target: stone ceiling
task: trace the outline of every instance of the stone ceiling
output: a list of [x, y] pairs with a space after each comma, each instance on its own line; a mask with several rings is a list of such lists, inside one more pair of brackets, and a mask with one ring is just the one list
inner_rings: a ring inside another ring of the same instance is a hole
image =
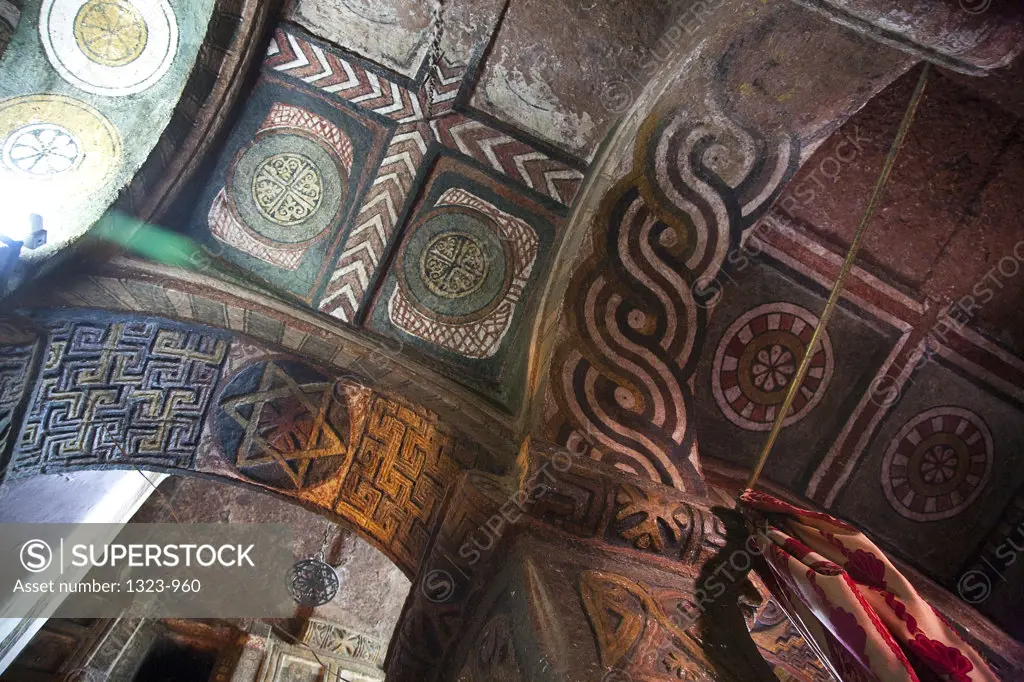
[[[433, 34], [429, 7], [394, 0], [291, 3], [274, 31], [260, 75], [204, 187], [189, 204], [188, 230], [215, 255], [254, 275], [300, 307], [311, 307], [371, 336], [389, 340], [391, 350], [467, 387], [512, 426], [521, 418], [538, 422], [535, 432], [580, 454], [614, 461], [620, 466], [677, 486], [686, 486], [685, 463], [748, 468], [771, 424], [775, 398], [785, 392], [789, 368], [820, 312], [835, 267], [858, 220], [918, 74], [916, 70], [890, 86], [838, 130], [828, 123], [851, 112], [822, 107], [819, 121], [766, 117], [772, 106], [811, 91], [779, 70], [752, 78], [745, 58], [777, 53], [790, 24], [767, 18], [777, 28], [732, 48], [721, 95], [740, 125], [808, 130], [790, 149], [803, 164], [780, 195], [767, 194], [779, 178], [763, 179], [767, 197], [777, 199], [772, 213], [743, 227], [748, 248], [757, 250], [717, 278], [723, 293], [708, 305], [706, 326], [690, 339], [694, 349], [687, 381], [663, 388], [689, 397], [676, 427], [649, 423], [650, 398], [630, 380], [603, 388], [605, 416], [584, 419], [572, 412], [583, 383], [560, 398], [561, 368], [571, 354], [561, 332], [535, 338], [544, 292], [560, 291], [572, 274], [580, 253], [566, 255], [565, 243], [578, 243], [583, 180], [623, 116], [677, 59], [672, 40], [703, 29], [701, 17], [675, 3], [445, 2], [443, 56], [431, 78], [427, 68]], [[868, 237], [852, 291], [830, 327], [828, 340], [766, 473], [771, 482], [865, 525], [900, 555], [943, 584], [953, 585], [975, 556], [979, 527], [994, 530], [1017, 488], [1024, 486], [1024, 471], [1011, 455], [1021, 439], [1021, 396], [1009, 377], [1021, 375], [1020, 279], [1004, 278], [968, 312], [970, 332], [948, 340], [953, 349], [929, 347], [940, 312], [967, 296], [1019, 239], [1015, 186], [1020, 180], [1019, 67], [985, 81], [942, 70], [934, 74], [916, 123]], [[921, 430], [956, 431], [965, 444], [959, 471], [980, 467], [951, 493], [914, 495], [893, 471]], [[883, 73], [896, 54], [867, 50], [861, 62], [846, 60], [858, 41], [851, 33], [826, 38], [816, 57], [848, 70], [839, 81]], [[749, 389], [740, 389], [727, 368], [766, 354]], [[757, 351], [747, 338], [780, 323], [794, 333]], [[872, 397], [885, 380], [898, 379], [899, 395], [873, 407]], [[652, 443], [615, 455], [625, 432]], [[628, 334], [646, 334], [643, 312], [630, 313]], [[554, 367], [547, 378], [543, 368], [530, 368], [549, 347]], [[944, 359], [920, 364], [921, 352], [936, 352]], [[571, 288], [567, 301], [582, 303], [585, 293]], [[546, 386], [543, 400], [527, 394]]]
[[[258, 46], [263, 60], [210, 158], [171, 212], [173, 225], [206, 248], [197, 272], [170, 274], [156, 266], [117, 261], [46, 297], [65, 306], [117, 309], [230, 330], [288, 352], [341, 370], [380, 355], [395, 365], [378, 379], [475, 442], [504, 444], [494, 469], [508, 471], [526, 434], [676, 488], [737, 487], [754, 460], [815, 323], [920, 71], [913, 58], [788, 2], [759, 3], [749, 11], [706, 15], [679, 3], [569, 2], [448, 0], [439, 60], [431, 70], [432, 18], [428, 6], [397, 0], [296, 0]], [[889, 550], [950, 591], [993, 560], [1024, 517], [1024, 393], [1020, 208], [1024, 165], [1020, 61], [985, 80], [937, 68], [848, 287], [766, 473], [765, 484], [858, 523]], [[1010, 611], [1024, 600], [1010, 565], [986, 574], [1001, 595], [978, 606], [1011, 630]], [[203, 400], [223, 410], [246, 368], [214, 376]], [[198, 458], [209, 471], [263, 481], [210, 446]], [[426, 520], [397, 542], [407, 569], [415, 566]], [[143, 201], [147, 185], [135, 183], [122, 200]], [[941, 43], [932, 57], [955, 63]]]

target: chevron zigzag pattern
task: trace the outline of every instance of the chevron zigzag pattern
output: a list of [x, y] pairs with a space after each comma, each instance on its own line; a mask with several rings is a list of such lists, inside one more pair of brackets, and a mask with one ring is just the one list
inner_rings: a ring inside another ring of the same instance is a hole
[[433, 67], [434, 75], [434, 89], [430, 98], [433, 109], [434, 115], [451, 110], [455, 100], [461, 88], [467, 65], [451, 63], [443, 54]]
[[487, 125], [459, 114], [452, 114], [430, 122], [436, 137], [442, 144], [484, 163], [499, 172], [567, 206], [572, 204], [581, 187], [584, 176], [582, 172], [550, 157], [527, 144]]
[[376, 177], [357, 216], [355, 226], [346, 238], [336, 270], [331, 276], [324, 297], [319, 306], [320, 310], [348, 323], [352, 321], [375, 273], [385, 249], [396, 228], [399, 216], [412, 188], [417, 169], [427, 151], [430, 132], [424, 123], [402, 126], [396, 131]]
[[435, 66], [430, 94], [432, 115], [441, 117], [425, 123], [427, 87], [416, 92], [363, 67], [339, 51], [314, 43], [279, 26], [268, 46], [264, 66], [400, 123], [386, 153], [385, 158], [344, 243], [335, 269], [330, 278], [318, 309], [342, 321], [353, 322], [386, 249], [397, 228], [398, 219], [412, 191], [415, 175], [433, 139], [489, 166], [496, 171], [569, 207], [578, 193], [585, 175], [522, 141], [451, 110], [464, 83], [467, 65], [451, 63], [443, 56]]
[[406, 123], [423, 120], [424, 113], [420, 95], [360, 66], [336, 53], [312, 43], [301, 37], [277, 28], [269, 46], [264, 65], [269, 68], [296, 78], [312, 86], [399, 122]]

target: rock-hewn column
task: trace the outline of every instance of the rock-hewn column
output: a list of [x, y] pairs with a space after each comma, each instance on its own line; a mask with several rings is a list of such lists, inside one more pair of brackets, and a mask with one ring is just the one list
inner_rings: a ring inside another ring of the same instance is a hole
[[601, 464], [577, 459], [554, 449], [535, 448], [530, 454], [531, 464], [517, 487], [505, 488], [496, 479], [475, 475], [465, 478], [454, 496], [439, 537], [422, 569], [389, 653], [388, 680], [596, 681], [601, 680], [766, 680], [772, 675], [749, 635], [741, 602], [754, 606], [761, 598], [745, 576], [759, 554], [731, 511], [704, 499], [638, 480]]

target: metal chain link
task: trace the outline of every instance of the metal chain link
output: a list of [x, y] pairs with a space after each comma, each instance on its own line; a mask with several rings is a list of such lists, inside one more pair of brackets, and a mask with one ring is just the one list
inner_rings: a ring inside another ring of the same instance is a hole
[[434, 97], [438, 89], [438, 79], [437, 71], [439, 62], [443, 55], [441, 45], [444, 29], [444, 9], [443, 0], [434, 0], [431, 21], [431, 33], [430, 50], [428, 56], [428, 69], [426, 81], [426, 120], [431, 120], [433, 116]]
[[329, 536], [333, 526], [329, 521], [328, 524], [325, 528], [319, 550], [315, 556], [316, 559], [326, 563], [326, 556], [328, 545]]

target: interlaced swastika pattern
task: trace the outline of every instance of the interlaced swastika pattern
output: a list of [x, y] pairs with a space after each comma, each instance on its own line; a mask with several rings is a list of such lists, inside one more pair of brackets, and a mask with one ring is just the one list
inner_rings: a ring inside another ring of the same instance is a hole
[[459, 473], [459, 468], [450, 454], [454, 442], [422, 414], [386, 398], [375, 397], [369, 411], [368, 421], [335, 504], [337, 513], [353, 520], [384, 547], [399, 566], [411, 573], [416, 569], [444, 497], [445, 491]]
[[152, 320], [131, 321], [61, 321], [51, 328], [40, 376], [25, 417], [10, 469], [15, 477], [68, 469], [129, 463], [179, 468], [191, 468], [204, 417], [227, 351], [228, 342], [220, 337]]

